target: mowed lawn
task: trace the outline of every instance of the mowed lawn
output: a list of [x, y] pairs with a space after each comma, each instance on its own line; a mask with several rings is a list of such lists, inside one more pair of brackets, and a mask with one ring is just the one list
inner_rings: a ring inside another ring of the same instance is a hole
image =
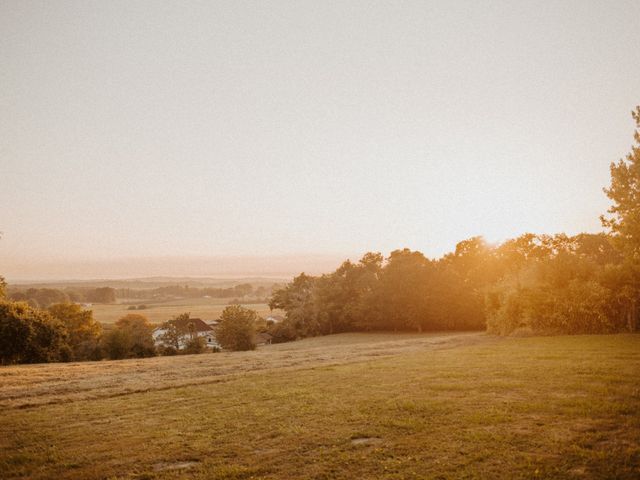
[[385, 335], [346, 334], [271, 346], [247, 353], [229, 353], [85, 364], [0, 367], [0, 478], [194, 478], [198, 479], [299, 478], [323, 479], [500, 478], [640, 478], [640, 335], [501, 338], [480, 334]]

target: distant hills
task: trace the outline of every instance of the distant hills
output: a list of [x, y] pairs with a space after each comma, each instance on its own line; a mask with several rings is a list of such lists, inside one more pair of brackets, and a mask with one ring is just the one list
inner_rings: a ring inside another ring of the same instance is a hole
[[128, 257], [121, 257], [94, 259], [62, 258], [3, 258], [0, 254], [0, 273], [12, 284], [38, 283], [91, 284], [95, 286], [107, 284], [112, 287], [118, 281], [148, 283], [154, 285], [164, 285], [177, 282], [198, 285], [212, 285], [219, 286], [248, 279], [246, 283], [270, 282], [279, 281], [292, 278], [302, 272], [315, 275], [331, 271], [345, 259], [359, 260], [360, 255], [318, 254], [295, 254], [290, 255], [202, 256]]
[[161, 276], [125, 279], [109, 279], [67, 280], [15, 281], [10, 284], [39, 288], [90, 287], [94, 288], [103, 287], [141, 289], [149, 289], [178, 284], [195, 288], [214, 287], [223, 288], [245, 283], [249, 283], [255, 287], [286, 283], [292, 279], [288, 277], [247, 277], [227, 278], [193, 277], [180, 276], [180, 277]]

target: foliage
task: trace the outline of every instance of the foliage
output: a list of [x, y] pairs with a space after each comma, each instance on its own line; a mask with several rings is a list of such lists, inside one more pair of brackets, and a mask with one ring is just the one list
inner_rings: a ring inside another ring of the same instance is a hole
[[46, 308], [57, 303], [68, 303], [70, 300], [68, 295], [61, 290], [49, 288], [29, 288], [24, 291], [17, 291], [10, 293], [9, 298], [15, 301], [24, 301], [33, 307], [38, 308]]
[[141, 358], [154, 356], [157, 354], [152, 335], [153, 327], [145, 316], [138, 314], [127, 314], [116, 322], [113, 328], [104, 335], [102, 343], [103, 349], [111, 359], [136, 358]]
[[184, 348], [182, 352], [185, 354], [198, 354], [206, 352], [207, 348], [206, 340], [200, 336], [196, 336], [189, 339], [186, 343]]
[[112, 303], [116, 301], [116, 289], [109, 287], [101, 287], [93, 290], [87, 293], [86, 297], [89, 302], [102, 303]]
[[623, 313], [625, 301], [621, 296], [622, 290], [614, 287], [621, 282], [624, 271], [608, 237], [602, 234], [596, 235], [583, 234], [571, 237], [562, 234], [554, 236], [543, 236], [527, 235], [504, 244], [497, 249], [504, 259], [519, 252], [516, 269], [507, 259], [504, 277], [487, 292], [486, 302], [488, 331], [496, 333], [509, 334], [520, 328], [529, 328], [535, 332], [552, 333], [606, 333], [618, 331], [633, 330]]
[[181, 349], [186, 344], [188, 340], [193, 338], [194, 336], [192, 331], [193, 325], [188, 323], [190, 317], [190, 313], [186, 312], [178, 315], [163, 324], [161, 328], [165, 329], [165, 332], [160, 339], [165, 345], [173, 348], [177, 351]]
[[270, 307], [285, 309], [287, 319], [273, 332], [279, 341], [345, 331], [390, 330], [470, 330], [488, 328], [492, 333], [509, 334], [518, 329], [550, 333], [593, 333], [635, 330], [637, 323], [635, 308], [640, 268], [630, 268], [606, 234], [555, 235], [536, 235], [530, 233], [491, 247], [480, 236], [458, 243], [455, 251], [438, 260], [427, 259], [422, 253], [406, 249], [393, 251], [386, 260], [379, 254], [368, 253], [357, 265], [346, 261], [333, 273], [315, 277], [302, 274], [272, 296]]
[[604, 190], [608, 196], [614, 203], [607, 212], [611, 215], [601, 217], [603, 225], [611, 229], [612, 233], [620, 240], [620, 245], [630, 259], [636, 262], [640, 262], [640, 106], [637, 106], [632, 115], [636, 123], [637, 128], [634, 133], [636, 144], [631, 147], [631, 151], [626, 158], [610, 164], [611, 180], [610, 188]]
[[102, 339], [102, 346], [105, 352], [111, 360], [123, 359], [129, 357], [131, 343], [129, 335], [125, 330], [114, 328], [105, 334]]
[[267, 331], [272, 335], [272, 343], [282, 343], [292, 341], [297, 339], [297, 333], [295, 329], [289, 322], [285, 321], [286, 322], [276, 323], [270, 325]]
[[216, 339], [223, 349], [235, 351], [252, 350], [256, 347], [254, 338], [255, 334], [255, 325], [258, 317], [255, 311], [237, 305], [233, 305], [225, 308], [221, 315], [219, 323], [216, 330]]
[[70, 359], [71, 353], [66, 342], [67, 333], [64, 326], [58, 320], [53, 318], [46, 312], [35, 309], [24, 303], [18, 303], [2, 301], [0, 305], [0, 363], [4, 364], [21, 363], [34, 363], [58, 361], [65, 361]]
[[314, 334], [317, 330], [313, 317], [313, 305], [312, 294], [315, 278], [303, 273], [293, 279], [293, 281], [284, 287], [275, 291], [269, 303], [270, 309], [284, 309], [287, 313], [287, 319], [294, 328], [306, 335]]
[[601, 216], [602, 224], [611, 230], [617, 246], [624, 255], [624, 272], [620, 272], [625, 281], [620, 285], [621, 299], [625, 306], [622, 315], [626, 317], [628, 328], [632, 330], [638, 327], [640, 313], [638, 306], [640, 302], [640, 105], [631, 113], [636, 125], [634, 136], [635, 142], [626, 158], [610, 164], [611, 180], [610, 187], [604, 191], [614, 204], [608, 209], [609, 216]]
[[160, 345], [155, 348], [159, 355], [164, 356], [171, 356], [178, 355], [179, 351], [174, 346], [168, 345], [164, 345]]
[[99, 346], [99, 339], [102, 332], [102, 328], [100, 324], [93, 319], [92, 311], [83, 309], [79, 305], [70, 303], [54, 304], [47, 309], [50, 315], [58, 320], [65, 326], [67, 333], [67, 340], [72, 352], [72, 360], [76, 361], [89, 360], [97, 360], [101, 358]]

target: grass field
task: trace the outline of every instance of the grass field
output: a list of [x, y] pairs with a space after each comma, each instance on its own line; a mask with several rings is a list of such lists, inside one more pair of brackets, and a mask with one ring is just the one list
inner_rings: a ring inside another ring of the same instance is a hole
[[[193, 298], [168, 301], [169, 302], [156, 303], [146, 300], [135, 300], [136, 305], [146, 304], [147, 308], [143, 310], [128, 310], [129, 304], [95, 304], [90, 307], [96, 320], [105, 324], [115, 323], [120, 318], [130, 313], [138, 313], [144, 315], [153, 323], [162, 323], [182, 313], [190, 312], [191, 317], [200, 318], [204, 320], [213, 320], [218, 318], [223, 310], [229, 303], [230, 299], [204, 298]], [[260, 304], [247, 304], [242, 306], [255, 310], [263, 317], [271, 313], [282, 313], [278, 311], [271, 312], [267, 304]]]
[[264, 347], [256, 351], [93, 363], [4, 367], [0, 369], [0, 478], [194, 478], [198, 479], [299, 478], [327, 479], [498, 478], [640, 478], [640, 335], [503, 338], [474, 333], [417, 335], [365, 334], [338, 335]]

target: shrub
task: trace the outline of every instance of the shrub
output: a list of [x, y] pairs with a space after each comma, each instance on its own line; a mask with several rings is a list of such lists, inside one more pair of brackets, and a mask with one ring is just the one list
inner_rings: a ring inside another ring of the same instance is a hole
[[179, 352], [175, 347], [171, 346], [164, 345], [160, 345], [157, 349], [158, 354], [164, 356], [173, 356], [178, 354]]
[[204, 353], [207, 349], [206, 340], [202, 337], [197, 336], [188, 340], [182, 353], [189, 354], [197, 354]]
[[297, 338], [296, 329], [286, 321], [280, 323], [274, 323], [269, 327], [268, 331], [272, 336], [272, 343], [282, 343], [296, 340]]

